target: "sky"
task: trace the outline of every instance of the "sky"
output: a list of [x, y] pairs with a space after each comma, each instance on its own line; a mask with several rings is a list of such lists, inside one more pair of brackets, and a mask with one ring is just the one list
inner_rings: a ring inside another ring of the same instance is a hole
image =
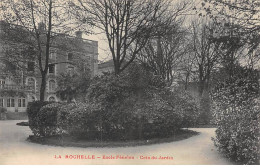
[[[112, 59], [112, 57], [110, 53], [106, 37], [107, 36], [98, 29], [96, 28], [94, 29], [93, 30], [94, 34], [90, 35], [83, 35], [83, 38], [87, 38], [86, 39], [98, 41], [98, 54], [99, 52], [98, 60], [101, 61], [107, 61], [111, 59]], [[203, 0], [189, 0], [192, 1], [199, 5], [202, 1]], [[172, 0], [173, 3], [180, 2], [183, 0]]]

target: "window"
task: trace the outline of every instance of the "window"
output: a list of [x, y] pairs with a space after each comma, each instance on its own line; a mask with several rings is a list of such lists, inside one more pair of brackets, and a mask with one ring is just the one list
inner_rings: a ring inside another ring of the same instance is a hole
[[1, 80], [0, 78], [0, 88], [3, 88], [5, 84], [5, 80]]
[[74, 71], [74, 67], [70, 66], [67, 68], [67, 72], [70, 74], [72, 74]]
[[52, 96], [50, 97], [49, 98], [50, 103], [51, 102], [55, 102], [55, 98]]
[[28, 85], [30, 88], [30, 90], [31, 88], [34, 92], [36, 88], [35, 84], [35, 80], [33, 78], [29, 78], [28, 81]]
[[18, 107], [26, 107], [25, 102], [25, 98], [19, 98], [18, 101]]
[[53, 50], [50, 54], [49, 58], [52, 59], [56, 59], [56, 54]]
[[49, 83], [49, 91], [51, 92], [55, 91], [56, 87], [56, 82], [54, 80], [50, 80]]
[[5, 84], [5, 80], [0, 79], [0, 84], [3, 85]]
[[68, 59], [70, 62], [73, 58], [73, 54], [72, 53], [68, 53]]
[[50, 64], [49, 67], [49, 73], [53, 73], [51, 74], [55, 73], [55, 64]]
[[4, 99], [2, 98], [0, 98], [0, 107], [4, 107]]
[[27, 66], [28, 70], [27, 68], [28, 71], [33, 71], [34, 73], [35, 66], [35, 62], [29, 62], [27, 63], [28, 67]]
[[7, 98], [7, 107], [15, 107], [15, 102], [13, 98], [9, 98], [8, 100]]

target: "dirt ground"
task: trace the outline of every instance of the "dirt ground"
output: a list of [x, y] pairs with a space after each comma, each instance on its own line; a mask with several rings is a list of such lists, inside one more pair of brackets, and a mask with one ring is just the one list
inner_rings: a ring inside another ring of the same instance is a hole
[[26, 141], [27, 137], [32, 134], [28, 126], [18, 126], [15, 124], [22, 121], [8, 120], [10, 121], [0, 121], [0, 165], [17, 164], [52, 164], [57, 164], [61, 165], [68, 164], [125, 164], [131, 165], [133, 164], [137, 165], [142, 164], [148, 165], [153, 164], [157, 164], [161, 165], [165, 164], [170, 165], [230, 165], [232, 163], [218, 153], [211, 139], [215, 134], [215, 128], [193, 128], [191, 129], [200, 132], [200, 135], [189, 138], [185, 140], [173, 142], [141, 146], [131, 147], [100, 148], [60, 147], [36, 144]]

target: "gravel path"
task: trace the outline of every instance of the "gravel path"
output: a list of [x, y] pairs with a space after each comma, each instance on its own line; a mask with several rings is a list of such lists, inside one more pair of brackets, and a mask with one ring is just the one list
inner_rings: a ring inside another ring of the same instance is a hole
[[[200, 132], [200, 135], [191, 137], [191, 138], [185, 140], [174, 142], [134, 147], [99, 148], [88, 148], [66, 147], [60, 147], [36, 144], [27, 142], [26, 139], [31, 133], [29, 127], [23, 126], [17, 126], [16, 123], [22, 121], [0, 121], [0, 164], [166, 164], [170, 165], [175, 164], [180, 165], [184, 164], [185, 165], [228, 165], [233, 163], [230, 162], [218, 153], [211, 140], [215, 133], [215, 128], [196, 128], [191, 129]], [[83, 159], [78, 159], [74, 157], [83, 157]], [[96, 159], [88, 159], [94, 157]], [[68, 158], [65, 158], [67, 154]]]

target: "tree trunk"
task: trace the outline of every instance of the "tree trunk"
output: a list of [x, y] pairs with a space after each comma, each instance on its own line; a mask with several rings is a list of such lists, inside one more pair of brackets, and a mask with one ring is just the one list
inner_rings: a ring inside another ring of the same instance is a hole
[[42, 103], [45, 99], [45, 95], [46, 83], [46, 72], [42, 72], [42, 79], [40, 91], [40, 100]]
[[185, 77], [185, 90], [189, 89], [188, 88], [189, 77], [189, 73], [187, 73]]
[[116, 61], [114, 61], [114, 65], [115, 75], [118, 75], [120, 72], [120, 64]]

